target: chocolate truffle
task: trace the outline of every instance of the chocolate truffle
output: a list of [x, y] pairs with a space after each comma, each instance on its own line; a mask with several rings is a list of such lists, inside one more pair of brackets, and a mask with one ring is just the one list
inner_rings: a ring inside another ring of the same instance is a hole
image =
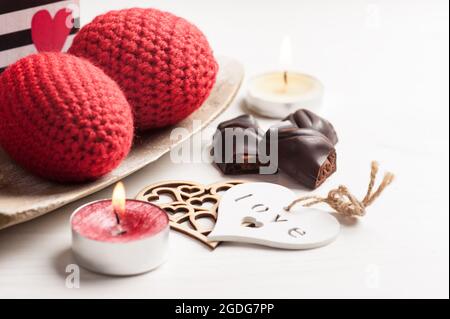
[[305, 109], [301, 109], [288, 116], [285, 120], [289, 121], [293, 124], [302, 129], [312, 129], [318, 131], [327, 137], [333, 145], [336, 145], [338, 141], [338, 138], [335, 130], [332, 124], [328, 121], [324, 119], [312, 112]]
[[277, 138], [278, 142], [278, 163], [280, 169], [303, 185], [311, 189], [317, 188], [331, 175], [336, 171], [336, 152], [334, 146], [325, 135], [316, 130], [308, 128], [299, 128], [294, 124], [289, 121], [284, 121], [269, 129], [265, 136], [265, 143], [274, 143], [270, 140], [276, 130], [278, 134]]
[[214, 156], [214, 161], [221, 171], [225, 174], [235, 175], [240, 174], [254, 174], [259, 173], [259, 169], [262, 165], [258, 159], [258, 148], [263, 136], [259, 127], [254, 117], [247, 115], [242, 115], [227, 121], [223, 122], [218, 126], [216, 134], [214, 136], [212, 153]]

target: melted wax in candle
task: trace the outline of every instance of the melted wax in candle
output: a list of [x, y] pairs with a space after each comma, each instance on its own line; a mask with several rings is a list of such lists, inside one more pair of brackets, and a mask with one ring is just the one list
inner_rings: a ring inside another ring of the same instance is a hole
[[[168, 218], [166, 213], [157, 206], [138, 201], [126, 200], [126, 212], [122, 217], [119, 228], [113, 209], [111, 201], [100, 201], [89, 205], [81, 209], [72, 219], [72, 226], [74, 230], [83, 236], [93, 240], [115, 242], [125, 242], [137, 240], [157, 234], [167, 227], [168, 223]], [[119, 230], [124, 231], [121, 235]]]

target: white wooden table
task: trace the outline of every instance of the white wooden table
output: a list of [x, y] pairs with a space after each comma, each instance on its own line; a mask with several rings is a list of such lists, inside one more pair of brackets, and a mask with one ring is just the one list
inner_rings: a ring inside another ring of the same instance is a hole
[[[200, 0], [186, 1], [127, 1], [128, 6], [152, 6], [174, 12], [196, 23], [207, 34], [216, 53], [236, 57], [245, 65], [248, 76], [276, 68], [280, 42], [283, 34], [291, 34], [295, 46], [296, 68], [318, 76], [326, 86], [325, 106], [321, 114], [333, 122], [340, 136], [338, 147], [339, 171], [317, 192], [324, 194], [332, 187], [345, 182], [355, 193], [363, 195], [368, 179], [370, 160], [377, 159], [383, 169], [395, 171], [397, 180], [370, 209], [367, 217], [354, 224], [344, 225], [339, 240], [324, 248], [307, 251], [284, 251], [239, 245], [225, 244], [212, 252], [196, 242], [175, 232], [171, 234], [170, 258], [164, 266], [146, 275], [128, 278], [105, 277], [82, 271], [79, 289], [66, 287], [66, 266], [73, 262], [70, 252], [69, 216], [76, 207], [91, 200], [110, 196], [110, 188], [33, 221], [0, 232], [0, 297], [55, 297], [59, 298], [122, 297], [155, 298], [278, 297], [289, 298], [322, 297], [449, 297], [449, 148], [449, 89], [448, 1], [424, 1], [287, 1], [214, 1]], [[208, 183], [223, 180], [218, 170], [208, 163], [173, 164], [168, 155], [124, 180], [131, 197], [147, 185], [161, 180], [182, 179]], [[123, 0], [82, 0], [82, 23], [88, 22], [97, 14], [123, 6]], [[204, 145], [208, 144], [217, 122], [242, 113], [242, 100], [246, 85], [229, 110], [203, 134]], [[285, 176], [267, 178], [295, 189], [301, 194], [300, 188]]]

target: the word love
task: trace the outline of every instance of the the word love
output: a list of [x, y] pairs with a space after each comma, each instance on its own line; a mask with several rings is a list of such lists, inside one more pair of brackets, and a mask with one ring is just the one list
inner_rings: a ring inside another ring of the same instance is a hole
[[326, 212], [315, 209], [300, 207], [290, 213], [284, 208], [296, 198], [295, 194], [290, 190], [280, 185], [269, 183], [246, 183], [232, 188], [224, 194], [219, 204], [218, 219], [215, 227], [208, 239], [214, 241], [225, 241], [249, 243], [284, 249], [307, 249], [316, 248], [330, 243], [338, 236], [340, 229], [340, 225], [336, 218]]

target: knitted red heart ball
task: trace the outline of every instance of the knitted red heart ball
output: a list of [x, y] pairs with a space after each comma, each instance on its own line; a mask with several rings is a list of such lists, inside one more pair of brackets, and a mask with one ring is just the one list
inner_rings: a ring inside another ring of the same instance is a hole
[[43, 53], [29, 56], [18, 61], [0, 75], [0, 144], [9, 155], [26, 169], [45, 178], [61, 182], [81, 182], [95, 179], [109, 172], [123, 160], [129, 151], [133, 136], [133, 123], [131, 109], [123, 93], [115, 82], [88, 61], [62, 53]]
[[209, 95], [215, 82], [218, 66], [207, 40], [199, 29], [184, 19], [169, 13], [153, 9], [144, 9], [135, 8], [118, 11], [113, 11], [96, 18], [89, 24], [82, 28], [75, 38], [69, 52], [77, 56], [86, 58], [101, 68], [120, 85], [133, 109], [135, 126], [141, 130], [163, 127], [177, 123], [199, 108]]

